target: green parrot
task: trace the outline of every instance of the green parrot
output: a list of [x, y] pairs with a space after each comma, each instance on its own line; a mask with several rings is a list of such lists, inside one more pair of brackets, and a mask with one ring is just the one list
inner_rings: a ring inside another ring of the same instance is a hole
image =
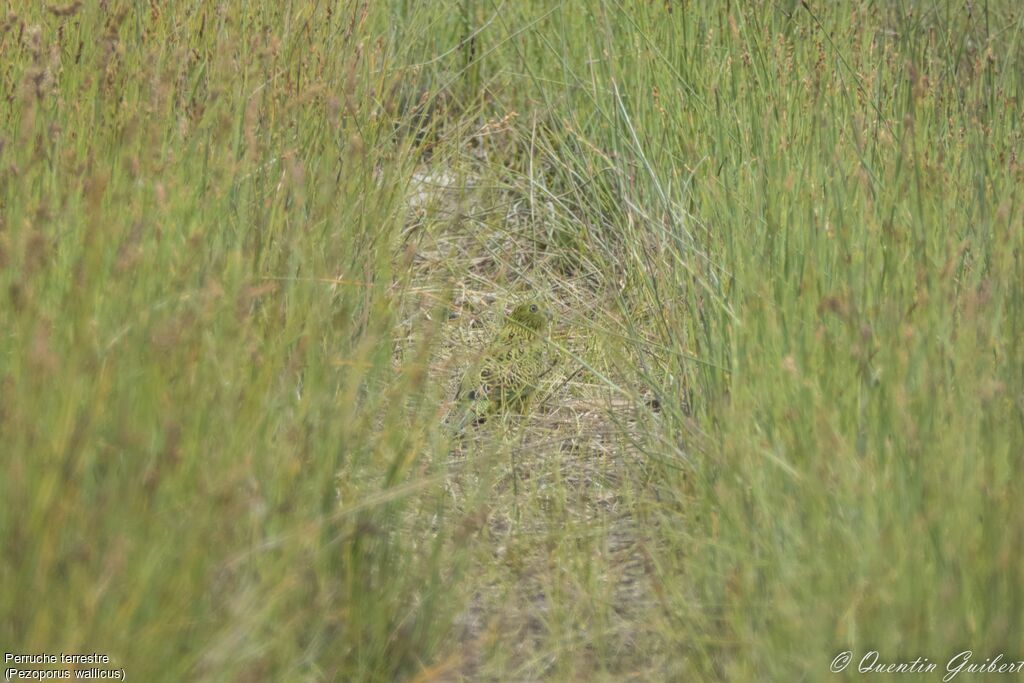
[[467, 371], [460, 383], [456, 396], [462, 415], [457, 427], [460, 431], [467, 423], [479, 424], [495, 413], [505, 411], [525, 412], [538, 381], [546, 370], [546, 334], [552, 317], [550, 312], [537, 301], [518, 304], [479, 360]]

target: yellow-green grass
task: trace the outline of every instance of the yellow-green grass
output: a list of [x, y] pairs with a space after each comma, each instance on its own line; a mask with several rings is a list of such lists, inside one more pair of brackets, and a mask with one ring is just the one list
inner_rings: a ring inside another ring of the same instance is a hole
[[[0, 642], [11, 653], [108, 653], [134, 680], [820, 680], [837, 654], [878, 652], [882, 661], [947, 660], [961, 651], [1022, 660], [1024, 508], [1018, 503], [1024, 448], [1023, 16], [1009, 1], [969, 4], [542, 2], [111, 3], [12, 6], [0, 27]], [[512, 304], [539, 295], [555, 314], [552, 368], [527, 415], [506, 415], [457, 437], [445, 421], [458, 378]]]

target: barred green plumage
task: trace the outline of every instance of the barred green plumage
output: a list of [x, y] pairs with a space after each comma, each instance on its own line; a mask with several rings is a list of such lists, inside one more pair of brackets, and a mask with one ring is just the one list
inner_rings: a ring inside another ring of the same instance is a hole
[[460, 383], [456, 398], [461, 404], [462, 416], [458, 425], [460, 429], [471, 419], [475, 424], [485, 421], [488, 416], [497, 412], [509, 410], [524, 412], [546, 366], [546, 332], [552, 315], [538, 302], [519, 303], [480, 359], [467, 372]]

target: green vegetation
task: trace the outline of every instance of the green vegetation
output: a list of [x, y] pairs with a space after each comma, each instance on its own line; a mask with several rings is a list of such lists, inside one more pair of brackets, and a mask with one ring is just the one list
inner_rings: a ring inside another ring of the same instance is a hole
[[[0, 27], [0, 641], [9, 653], [107, 653], [133, 680], [822, 680], [839, 652], [874, 650], [886, 661], [947, 660], [960, 651], [1024, 660], [1024, 509], [1018, 497], [1024, 471], [1024, 17], [1014, 3], [594, 2], [109, 2], [13, 4]], [[537, 296], [555, 313], [549, 351], [560, 358], [525, 416], [504, 415], [457, 439], [447, 421], [458, 380], [512, 305]]]

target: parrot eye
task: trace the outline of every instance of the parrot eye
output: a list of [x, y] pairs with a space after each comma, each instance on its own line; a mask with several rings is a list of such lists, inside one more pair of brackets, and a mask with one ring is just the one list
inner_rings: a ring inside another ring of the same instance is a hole
[[538, 309], [537, 305], [536, 304], [532, 304], [530, 307], [530, 311], [534, 313], [536, 313]]

